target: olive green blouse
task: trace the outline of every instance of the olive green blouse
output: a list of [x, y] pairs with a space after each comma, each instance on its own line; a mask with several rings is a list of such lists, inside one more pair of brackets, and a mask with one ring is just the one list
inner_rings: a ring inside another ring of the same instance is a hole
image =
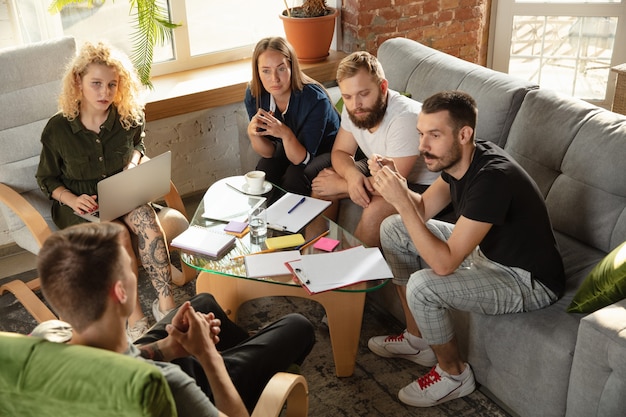
[[[76, 195], [86, 194], [91, 195], [97, 194], [97, 183], [102, 179], [120, 172], [130, 161], [135, 149], [145, 155], [144, 136], [144, 123], [126, 130], [121, 126], [116, 106], [112, 106], [107, 118], [100, 128], [100, 132], [96, 133], [85, 128], [79, 118], [70, 121], [59, 112], [49, 120], [42, 133], [41, 139], [42, 147], [36, 178], [41, 191], [52, 199], [52, 192], [60, 186], [64, 186]], [[72, 213], [72, 209], [67, 206], [60, 205], [58, 201], [53, 200], [52, 217], [59, 229], [82, 222], [81, 218]]]

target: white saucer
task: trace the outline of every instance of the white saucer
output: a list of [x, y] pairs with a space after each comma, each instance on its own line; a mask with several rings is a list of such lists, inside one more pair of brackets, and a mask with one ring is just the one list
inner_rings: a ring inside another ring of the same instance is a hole
[[242, 188], [244, 193], [252, 195], [261, 195], [267, 193], [273, 188], [272, 184], [267, 181], [265, 181], [263, 185], [263, 189], [262, 190], [253, 192], [249, 190], [248, 184], [243, 184]]

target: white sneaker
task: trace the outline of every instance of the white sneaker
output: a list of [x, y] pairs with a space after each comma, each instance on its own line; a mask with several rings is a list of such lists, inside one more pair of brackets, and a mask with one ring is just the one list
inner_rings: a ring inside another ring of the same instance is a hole
[[413, 347], [409, 344], [408, 340], [405, 336], [406, 330], [399, 335], [385, 336], [378, 336], [370, 338], [368, 342], [369, 349], [374, 353], [382, 357], [389, 358], [401, 358], [406, 359], [423, 366], [429, 367], [433, 366], [437, 363], [437, 359], [432, 349], [420, 350]]
[[428, 407], [440, 404], [447, 401], [468, 395], [475, 390], [475, 380], [470, 366], [466, 363], [466, 368], [463, 373], [458, 376], [463, 378], [459, 380], [455, 379], [449, 374], [441, 370], [438, 364], [432, 368], [430, 372], [400, 390], [398, 394], [399, 400], [408, 405], [418, 407]]
[[142, 336], [148, 331], [149, 327], [148, 317], [144, 317], [136, 322], [133, 326], [127, 326], [126, 332], [131, 341], [133, 342], [138, 339]]
[[31, 336], [40, 337], [52, 342], [61, 343], [65, 343], [71, 340], [73, 333], [71, 325], [66, 322], [58, 320], [48, 320], [38, 324], [32, 331], [30, 334]]

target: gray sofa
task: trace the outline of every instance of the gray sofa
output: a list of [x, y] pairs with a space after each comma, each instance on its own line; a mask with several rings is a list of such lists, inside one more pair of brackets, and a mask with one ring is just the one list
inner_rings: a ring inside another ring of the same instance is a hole
[[[626, 313], [626, 301], [619, 302], [588, 315], [567, 313], [566, 309], [583, 280], [597, 262], [626, 239], [626, 118], [570, 97], [565, 97], [527, 82], [455, 58], [410, 40], [397, 38], [382, 43], [378, 53], [391, 89], [412, 93], [413, 98], [420, 101], [438, 91], [456, 89], [467, 91], [477, 100], [479, 111], [476, 137], [494, 142], [509, 152], [533, 177], [545, 197], [566, 269], [567, 287], [564, 297], [553, 306], [536, 312], [498, 316], [488, 316], [455, 312], [458, 336], [463, 353], [472, 366], [481, 388], [504, 406], [510, 413], [523, 416], [622, 416], [626, 415]], [[402, 311], [392, 286], [388, 285], [380, 291], [369, 295], [369, 300], [390, 311], [398, 320], [404, 321]], [[351, 230], [355, 225], [360, 209], [348, 200], [343, 200], [340, 208], [339, 223]]]

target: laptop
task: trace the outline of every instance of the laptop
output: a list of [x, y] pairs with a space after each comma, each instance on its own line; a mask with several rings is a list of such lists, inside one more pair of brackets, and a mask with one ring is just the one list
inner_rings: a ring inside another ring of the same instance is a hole
[[124, 170], [97, 183], [98, 209], [93, 212], [84, 214], [74, 213], [77, 215], [92, 222], [111, 221], [123, 215], [140, 206], [162, 197], [170, 191], [171, 171], [171, 150], [148, 160], [133, 168]]

